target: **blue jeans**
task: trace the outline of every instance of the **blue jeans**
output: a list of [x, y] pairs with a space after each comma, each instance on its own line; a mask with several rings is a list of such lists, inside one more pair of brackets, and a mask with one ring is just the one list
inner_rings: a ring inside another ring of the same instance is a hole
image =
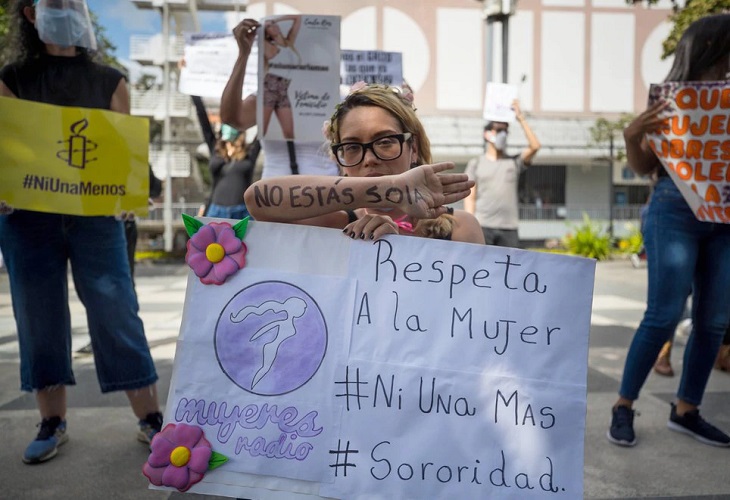
[[718, 350], [730, 319], [730, 225], [698, 221], [670, 177], [659, 177], [646, 214], [643, 233], [647, 254], [648, 280], [648, 295], [646, 312], [629, 348], [619, 394], [623, 397], [632, 400], [637, 398], [662, 346], [672, 335], [682, 315], [686, 299], [691, 290], [693, 294], [692, 320], [694, 325], [685, 350], [682, 374], [677, 397], [693, 405], [700, 405]]
[[145, 336], [143, 324], [138, 315], [138, 303], [133, 288], [127, 256], [123, 224], [112, 217], [85, 217], [24, 211], [17, 211], [9, 215], [0, 216], [0, 247], [7, 262], [13, 306], [20, 347], [21, 389], [27, 392], [57, 385], [72, 385], [76, 383], [72, 369], [71, 328], [68, 300], [68, 262], [70, 262], [76, 291], [85, 308], [98, 379], [102, 392], [142, 388], [153, 384], [158, 378]]
[[241, 204], [232, 206], [224, 206], [211, 203], [206, 213], [207, 217], [223, 218], [241, 220], [250, 215], [245, 204]]

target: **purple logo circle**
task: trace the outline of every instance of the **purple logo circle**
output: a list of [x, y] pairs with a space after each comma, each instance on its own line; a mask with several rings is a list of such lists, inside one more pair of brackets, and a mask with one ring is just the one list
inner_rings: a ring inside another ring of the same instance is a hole
[[223, 309], [216, 325], [214, 341], [217, 359], [224, 373], [237, 385], [247, 392], [265, 396], [281, 395], [295, 390], [307, 383], [316, 373], [324, 358], [327, 346], [327, 326], [320, 308], [311, 296], [295, 285], [278, 281], [268, 281], [254, 284], [238, 292]]

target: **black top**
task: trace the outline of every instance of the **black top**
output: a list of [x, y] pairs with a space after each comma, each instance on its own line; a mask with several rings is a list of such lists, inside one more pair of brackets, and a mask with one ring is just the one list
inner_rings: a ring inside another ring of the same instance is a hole
[[73, 57], [53, 56], [43, 53], [38, 59], [22, 62], [12, 63], [0, 69], [0, 78], [17, 98], [55, 105], [104, 109], [109, 110], [112, 97], [120, 81], [125, 78], [119, 70], [92, 62], [86, 54]]
[[227, 160], [217, 154], [215, 150], [216, 138], [206, 112], [202, 99], [197, 96], [192, 96], [202, 131], [210, 152], [209, 168], [212, 178], [212, 192], [208, 204], [214, 204], [222, 206], [232, 206], [244, 204], [243, 195], [245, 191], [252, 183], [255, 164], [261, 149], [260, 141], [256, 140], [249, 144], [246, 151], [246, 156], [240, 160]]

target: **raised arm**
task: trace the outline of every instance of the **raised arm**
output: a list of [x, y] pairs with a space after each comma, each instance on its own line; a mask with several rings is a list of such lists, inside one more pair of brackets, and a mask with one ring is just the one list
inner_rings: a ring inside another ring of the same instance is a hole
[[660, 129], [666, 117], [659, 116], [666, 108], [669, 104], [669, 101], [659, 101], [650, 107], [645, 111], [630, 122], [623, 132], [626, 148], [627, 162], [632, 170], [640, 175], [646, 175], [651, 173], [657, 169], [660, 165], [660, 161], [651, 149], [646, 138], [647, 133], [654, 132]]
[[292, 222], [315, 218], [322, 219], [306, 222], [315, 225], [334, 227], [331, 215], [341, 211], [362, 208], [398, 209], [403, 212], [419, 218], [434, 218], [447, 212], [447, 204], [453, 203], [466, 197], [474, 183], [464, 174], [447, 174], [439, 172], [455, 168], [452, 162], [417, 167], [399, 175], [378, 177], [340, 177], [299, 175], [262, 179], [247, 189], [244, 198], [251, 215], [257, 220], [283, 222]]
[[282, 18], [277, 19], [277, 21], [286, 20], [292, 20], [292, 25], [289, 30], [286, 37], [287, 44], [290, 48], [294, 45], [297, 36], [301, 26], [301, 22], [302, 18], [300, 15], [293, 15], [289, 16], [285, 16]]
[[539, 141], [528, 124], [521, 110], [518, 100], [513, 100], [513, 107], [516, 119], [522, 128], [528, 142], [528, 146], [522, 151], [521, 156], [525, 164], [530, 164], [532, 160], [541, 147], [541, 145]]
[[216, 137], [211, 124], [203, 101], [200, 96], [191, 96], [192, 101], [196, 109], [196, 114], [201, 127], [202, 132], [211, 156], [215, 153], [215, 149]]
[[222, 94], [221, 99], [220, 111], [221, 121], [241, 131], [248, 129], [256, 124], [256, 95], [250, 95], [243, 101], [242, 96], [242, 90], [247, 62], [256, 36], [256, 32], [260, 25], [254, 19], [244, 19], [232, 30], [238, 45], [239, 53], [231, 74]]

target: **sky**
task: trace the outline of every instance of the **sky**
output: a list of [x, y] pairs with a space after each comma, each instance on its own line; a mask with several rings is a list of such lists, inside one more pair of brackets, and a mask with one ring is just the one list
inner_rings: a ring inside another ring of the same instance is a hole
[[[87, 0], [88, 8], [97, 15], [100, 23], [105, 29], [106, 36], [117, 48], [115, 55], [122, 64], [129, 67], [132, 74], [141, 71], [139, 65], [129, 60], [130, 42], [131, 35], [149, 35], [161, 32], [161, 15], [159, 10], [145, 10], [139, 9], [129, 0]], [[229, 32], [224, 14], [212, 12], [199, 12], [199, 17], [201, 24], [201, 31], [208, 32]]]

